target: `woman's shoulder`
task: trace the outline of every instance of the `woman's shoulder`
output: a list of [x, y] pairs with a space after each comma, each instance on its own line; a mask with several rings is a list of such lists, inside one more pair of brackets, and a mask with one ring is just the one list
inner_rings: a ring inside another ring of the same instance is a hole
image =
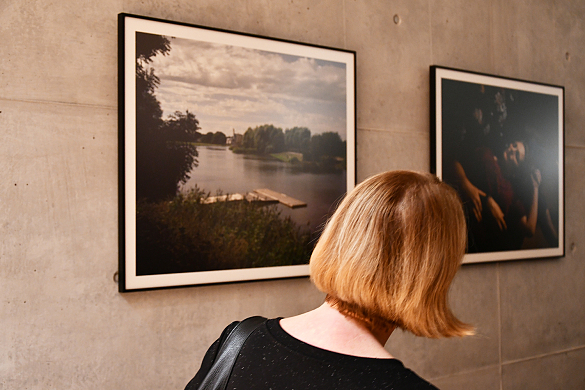
[[256, 336], [264, 340], [258, 340], [263, 346], [257, 346], [264, 354], [277, 353], [278, 356], [269, 356], [266, 361], [280, 361], [306, 380], [312, 381], [329, 386], [323, 388], [350, 389], [385, 389], [404, 390], [408, 389], [423, 390], [436, 390], [438, 389], [409, 369], [399, 360], [395, 358], [374, 358], [353, 356], [322, 349], [308, 344], [289, 335], [280, 325], [278, 318], [268, 321], [263, 329], [259, 330]]

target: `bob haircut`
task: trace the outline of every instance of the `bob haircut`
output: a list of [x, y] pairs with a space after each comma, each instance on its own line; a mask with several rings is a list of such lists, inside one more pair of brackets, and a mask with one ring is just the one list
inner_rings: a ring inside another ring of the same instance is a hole
[[466, 223], [461, 202], [455, 190], [432, 175], [408, 171], [390, 171], [371, 177], [360, 184], [346, 196], [327, 224], [311, 256], [310, 271], [312, 282], [327, 295], [326, 300], [343, 314], [365, 321], [369, 326], [398, 327], [419, 336], [435, 338], [470, 335], [474, 333], [473, 327], [457, 320], [448, 306], [447, 297], [450, 285], [462, 261], [467, 241]]

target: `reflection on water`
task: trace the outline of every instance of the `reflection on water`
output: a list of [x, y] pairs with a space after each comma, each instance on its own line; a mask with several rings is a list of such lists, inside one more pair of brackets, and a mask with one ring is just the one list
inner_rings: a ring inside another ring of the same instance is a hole
[[206, 147], [198, 146], [198, 156], [199, 166], [193, 169], [190, 174], [190, 179], [182, 186], [181, 191], [186, 191], [196, 186], [215, 196], [219, 190], [224, 194], [243, 193], [262, 188], [271, 189], [307, 203], [307, 207], [292, 209], [279, 204], [279, 209], [284, 216], [290, 216], [297, 224], [308, 227], [313, 231], [319, 228], [333, 210], [336, 203], [346, 193], [346, 172], [332, 173], [311, 173], [302, 171], [291, 164], [272, 159], [252, 155], [234, 154], [226, 147]]

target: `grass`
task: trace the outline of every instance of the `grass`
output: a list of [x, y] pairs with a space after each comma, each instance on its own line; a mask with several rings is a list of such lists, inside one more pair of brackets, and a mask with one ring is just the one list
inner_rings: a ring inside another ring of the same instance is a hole
[[283, 152], [281, 153], [277, 153], [271, 154], [271, 156], [281, 161], [286, 162], [302, 162], [303, 160], [303, 155], [302, 153], [292, 152]]
[[220, 202], [209, 204], [201, 204], [201, 200], [207, 196], [203, 191], [196, 189], [185, 195], [179, 195], [171, 201], [154, 203], [138, 202], [137, 207], [137, 274], [141, 275], [276, 266], [307, 264], [312, 248], [310, 233], [302, 230], [290, 218], [281, 216], [276, 206], [261, 206], [244, 201]]

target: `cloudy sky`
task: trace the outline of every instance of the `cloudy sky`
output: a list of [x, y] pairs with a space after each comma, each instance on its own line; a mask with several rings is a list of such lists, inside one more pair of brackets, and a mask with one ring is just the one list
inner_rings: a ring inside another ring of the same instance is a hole
[[202, 133], [221, 131], [230, 136], [233, 129], [242, 135], [247, 128], [267, 124], [272, 124], [283, 129], [295, 127], [308, 127], [315, 134], [331, 131], [337, 132], [346, 140], [346, 83], [345, 64], [238, 47], [179, 38], [172, 38], [170, 53], [166, 56], [157, 55], [151, 64], [161, 81], [156, 96], [161, 103], [165, 118], [172, 112], [189, 110], [199, 119]]

